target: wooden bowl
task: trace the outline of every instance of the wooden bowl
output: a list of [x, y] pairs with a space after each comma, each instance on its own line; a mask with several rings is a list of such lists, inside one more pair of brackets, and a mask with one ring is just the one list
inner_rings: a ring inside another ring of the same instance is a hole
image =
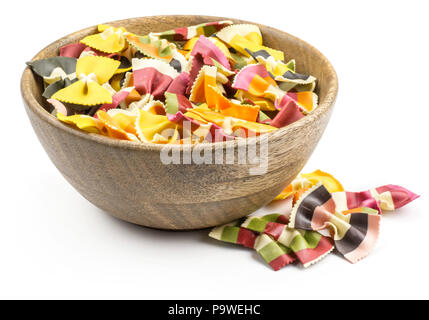
[[[294, 123], [267, 135], [264, 141], [268, 140], [268, 169], [264, 175], [252, 175], [249, 170], [256, 165], [235, 163], [231, 164], [162, 164], [160, 157], [162, 145], [140, 143], [117, 140], [95, 134], [87, 134], [62, 123], [45, 110], [47, 103], [41, 95], [42, 90], [41, 81], [34, 76], [30, 69], [26, 68], [22, 76], [21, 89], [25, 107], [33, 127], [41, 143], [52, 161], [70, 184], [93, 204], [118, 218], [137, 224], [160, 229], [181, 230], [205, 228], [223, 224], [247, 215], [268, 203], [301, 171], [317, 144], [329, 120], [338, 90], [337, 76], [330, 62], [316, 49], [302, 40], [286, 33], [260, 24], [265, 45], [284, 51], [287, 59], [296, 58], [298, 72], [310, 74], [318, 78], [316, 91], [319, 96], [319, 106], [313, 113]], [[122, 26], [132, 32], [139, 34], [168, 30], [177, 27], [193, 25], [209, 21], [232, 20], [236, 23], [252, 23], [223, 17], [178, 15], [143, 17], [107, 23], [114, 26]], [[37, 54], [32, 60], [56, 56], [60, 47], [78, 41], [87, 35], [96, 33], [95, 26], [74, 33], [52, 43]], [[216, 147], [223, 154], [231, 152], [237, 157], [239, 148], [251, 142], [261, 144], [261, 137], [242, 140], [205, 144], [193, 148], [200, 148], [213, 153]], [[183, 156], [189, 155], [190, 147], [175, 145], [175, 150]]]

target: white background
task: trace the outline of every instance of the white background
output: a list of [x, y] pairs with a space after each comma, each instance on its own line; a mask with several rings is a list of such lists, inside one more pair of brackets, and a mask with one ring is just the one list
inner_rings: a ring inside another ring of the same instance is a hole
[[[428, 65], [428, 7], [426, 1], [285, 1], [173, 1], [76, 1], [12, 1], [1, 13], [1, 129], [0, 284], [0, 298], [170, 298], [271, 299], [314, 298], [429, 298], [428, 255], [429, 238], [428, 185]], [[335, 67], [339, 77], [340, 89], [335, 110], [325, 133], [304, 171], [309, 172], [318, 168], [333, 173], [349, 191], [359, 191], [389, 183], [402, 185], [423, 196], [410, 205], [383, 217], [380, 237], [375, 249], [369, 257], [353, 266], [335, 254], [306, 270], [293, 265], [274, 273], [252, 250], [214, 241], [207, 236], [208, 230], [189, 232], [163, 232], [135, 226], [112, 218], [88, 202], [69, 185], [51, 163], [35, 136], [22, 106], [19, 88], [20, 75], [27, 61], [46, 45], [69, 33], [95, 24], [131, 17], [164, 14], [184, 14], [188, 13], [236, 17], [272, 26], [295, 35], [311, 43], [325, 54]]]

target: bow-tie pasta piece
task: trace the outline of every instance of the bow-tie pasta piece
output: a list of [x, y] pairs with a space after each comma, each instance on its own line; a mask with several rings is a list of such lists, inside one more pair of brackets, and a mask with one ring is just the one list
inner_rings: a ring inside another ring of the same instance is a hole
[[273, 200], [282, 200], [287, 198], [292, 195], [301, 190], [307, 190], [312, 187], [319, 183], [322, 183], [328, 191], [328, 192], [333, 193], [345, 191], [342, 185], [333, 175], [318, 169], [311, 173], [301, 173]]
[[[313, 92], [301, 92], [297, 93], [291, 92], [286, 92], [279, 88], [277, 83], [268, 72], [264, 65], [260, 64], [254, 64], [243, 68], [236, 76], [232, 85], [234, 89], [245, 91], [252, 96], [271, 100], [274, 104], [274, 109], [264, 111], [273, 111], [277, 109], [280, 110], [289, 103], [291, 99], [295, 101], [302, 110], [306, 110], [306, 112], [310, 112], [317, 106], [317, 95]], [[272, 104], [266, 104], [266, 108], [272, 108]]]
[[192, 57], [198, 54], [200, 54], [203, 58], [204, 63], [208, 65], [213, 65], [213, 59], [226, 68], [226, 69], [231, 70], [230, 64], [228, 59], [219, 47], [218, 47], [206, 37], [202, 35], [196, 42], [190, 54]]
[[331, 195], [323, 185], [318, 184], [304, 194], [295, 205], [292, 211], [290, 221], [289, 227], [299, 229], [312, 231], [329, 230], [334, 241], [336, 249], [350, 262], [355, 263], [367, 256], [374, 246], [379, 234], [380, 216], [377, 210], [370, 208], [363, 208], [359, 211], [345, 215], [337, 211], [335, 202]]
[[187, 65], [187, 59], [177, 49], [176, 45], [173, 44], [164, 39], [158, 39], [151, 36], [141, 36], [129, 34], [125, 37], [130, 45], [145, 56], [155, 59], [159, 59], [164, 61], [168, 63], [180, 73], [180, 72], [184, 71]]
[[[260, 64], [254, 64], [243, 68], [236, 76], [232, 85], [233, 88], [235, 89], [244, 91], [248, 93], [252, 96], [265, 98], [270, 100], [275, 101], [282, 98], [285, 94], [285, 92], [279, 89], [276, 82], [271, 77], [264, 66]], [[273, 111], [277, 110], [274, 105], [267, 105], [266, 107], [271, 109], [262, 110], [267, 111]]]
[[72, 125], [86, 132], [90, 133], [94, 133], [103, 134], [103, 130], [104, 126], [102, 122], [100, 120], [90, 116], [86, 115], [79, 114], [68, 116], [63, 115], [62, 113], [58, 112], [57, 114], [57, 118], [61, 121], [68, 124]]
[[90, 35], [81, 40], [81, 42], [90, 47], [103, 52], [108, 53], [115, 53], [123, 51], [126, 47], [127, 43], [125, 37], [128, 33], [125, 28], [117, 28], [105, 25], [99, 25], [98, 28], [99, 34]]
[[232, 117], [252, 122], [256, 122], [258, 118], [260, 109], [259, 106], [257, 106], [246, 104], [240, 104], [232, 101], [226, 98], [218, 88], [210, 85], [208, 87], [208, 92], [209, 98], [207, 102], [208, 106], [215, 109], [220, 111], [220, 113], [226, 116]]
[[132, 59], [133, 73], [133, 80], [136, 90], [142, 95], [150, 94], [152, 96], [157, 100], [164, 99], [164, 94], [171, 83], [179, 74], [175, 69], [165, 62], [157, 59]]
[[76, 72], [76, 64], [77, 60], [75, 58], [65, 57], [54, 57], [50, 58], [32, 61], [27, 63], [34, 72], [43, 78], [45, 87], [43, 94], [44, 98], [51, 98], [53, 94], [62, 89], [70, 85], [77, 80], [75, 70]]
[[226, 93], [222, 84], [228, 83], [228, 79], [222, 73], [218, 72], [218, 69], [214, 66], [210, 66], [204, 65], [201, 69], [198, 76], [195, 81], [191, 89], [190, 96], [190, 101], [196, 103], [207, 103], [208, 106], [214, 109], [219, 110], [216, 106], [217, 93], [213, 94], [213, 89], [210, 87], [215, 87], [217, 92]]
[[105, 111], [99, 110], [96, 114], [98, 119], [102, 122], [105, 128], [104, 129], [106, 133], [107, 136], [118, 139], [123, 140], [135, 141], [139, 141], [137, 137], [133, 134], [128, 132], [123, 129], [122, 128], [120, 124], [116, 122], [114, 118], [112, 117], [107, 113]]
[[265, 50], [262, 50], [254, 52], [250, 50], [246, 50], [255, 60], [255, 61], [264, 65], [269, 73], [273, 76], [276, 81], [284, 82], [288, 82], [292, 84], [288, 91], [298, 85], [303, 85], [312, 84], [312, 87], [314, 90], [316, 78], [310, 75], [300, 74], [295, 71], [295, 60], [291, 60], [287, 64], [280, 60], [277, 60]]
[[267, 235], [265, 234], [258, 234], [240, 226], [241, 221], [237, 219], [237, 221], [215, 228], [210, 232], [209, 236], [214, 239], [222, 241], [241, 245], [246, 247], [255, 249], [262, 258], [276, 271], [294, 262], [296, 258], [291, 250], [280, 244]]
[[166, 40], [161, 40], [148, 36], [141, 36], [129, 34], [126, 37], [129, 44], [144, 55], [151, 58], [163, 60], [167, 62], [167, 63], [171, 61], [173, 57], [173, 50], [175, 46], [171, 43]]
[[[194, 87], [199, 86], [203, 83], [207, 74], [214, 74], [214, 69], [216, 68], [216, 76], [211, 76], [216, 78], [216, 81], [223, 92], [222, 85], [230, 86], [230, 79], [228, 78], [235, 74], [235, 73], [220, 63], [215, 59], [207, 55], [204, 57], [202, 52], [197, 52], [190, 60], [187, 67], [189, 76], [188, 79], [188, 86], [185, 93], [188, 95], [195, 95], [191, 92]], [[214, 66], [215, 68], [209, 68]]]
[[402, 207], [403, 206], [418, 198], [420, 196], [403, 187], [396, 185], [386, 185], [374, 189], [370, 189], [371, 194], [375, 199], [380, 201], [380, 206], [382, 210], [392, 211]]
[[332, 196], [336, 204], [338, 211], [346, 214], [358, 208], [375, 206], [380, 211], [392, 211], [402, 207], [403, 206], [418, 198], [418, 195], [400, 186], [394, 185], [386, 185], [380, 187], [371, 189], [367, 191], [357, 192], [348, 192], [341, 190], [332, 194]]
[[314, 231], [297, 230], [287, 227], [288, 219], [281, 215], [277, 214], [273, 214], [260, 217], [249, 217], [241, 225], [241, 227], [257, 232], [266, 234], [271, 237], [276, 241], [292, 251], [305, 268], [320, 261], [330, 253], [333, 251], [334, 247], [330, 240], [326, 237]]
[[225, 27], [234, 23], [228, 20], [224, 21], [220, 21], [204, 23], [192, 26], [178, 28], [162, 32], [152, 33], [150, 34], [151, 36], [169, 40], [170, 41], [184, 41], [202, 35], [208, 37]]
[[143, 110], [138, 110], [138, 115], [136, 121], [136, 128], [139, 139], [144, 142], [157, 143], [169, 143], [178, 139], [178, 127], [175, 123], [168, 120], [167, 116], [157, 115], [151, 113]]
[[278, 50], [272, 49], [262, 45], [262, 37], [261, 33], [259, 29], [256, 25], [244, 24], [236, 24], [224, 28], [216, 34], [217, 37], [226, 43], [240, 53], [246, 56], [250, 56], [248, 51], [255, 52], [263, 50], [267, 52], [277, 60], [284, 60], [284, 53]]
[[125, 110], [119, 109], [111, 109], [107, 111], [107, 113], [119, 127], [125, 131], [134, 135], [135, 136], [137, 136], [136, 123], [137, 116], [137, 112], [133, 112]]
[[55, 93], [52, 98], [63, 102], [83, 105], [86, 106], [93, 106], [99, 104], [112, 103], [112, 95], [107, 89], [102, 87], [101, 85], [107, 82], [112, 77], [119, 66], [120, 62], [112, 59], [96, 56], [88, 56], [78, 59], [76, 66], [76, 73], [78, 80], [71, 85]]
[[[207, 39], [219, 48], [219, 49], [231, 63], [235, 63], [235, 60], [231, 54], [231, 53], [226, 45], [216, 37], [208, 37]], [[186, 42], [182, 49], [184, 50], [186, 59], [189, 59], [192, 51], [195, 45], [199, 39], [199, 37], [194, 37]]]

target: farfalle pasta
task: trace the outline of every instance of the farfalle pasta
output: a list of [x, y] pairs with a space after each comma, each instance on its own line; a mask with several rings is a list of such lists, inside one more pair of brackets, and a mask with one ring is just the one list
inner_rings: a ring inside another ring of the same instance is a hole
[[269, 109], [265, 111], [273, 111], [277, 109], [281, 110], [285, 106], [292, 100], [298, 105], [303, 112], [311, 112], [316, 107], [317, 103], [316, 93], [312, 92], [287, 92], [281, 89], [276, 81], [272, 77], [265, 66], [261, 64], [255, 64], [244, 67], [236, 76], [234, 82], [231, 86], [235, 89], [244, 91], [254, 96], [267, 99], [272, 101], [275, 108]]
[[298, 229], [318, 231], [326, 229], [330, 232], [335, 244], [336, 249], [349, 261], [354, 263], [360, 260], [369, 254], [375, 244], [379, 234], [380, 222], [380, 216], [377, 210], [366, 207], [361, 208], [355, 212], [351, 212], [346, 215], [338, 212], [332, 196], [322, 184], [319, 184], [307, 191], [299, 200], [292, 211], [289, 227]]
[[269, 73], [273, 76], [275, 80], [280, 82], [285, 88], [284, 83], [288, 83], [290, 85], [291, 89], [295, 87], [305, 88], [312, 87], [315, 85], [316, 78], [310, 75], [300, 74], [295, 71], [295, 60], [293, 59], [286, 63], [280, 60], [276, 60], [274, 57], [264, 50], [254, 52], [249, 50], [246, 51], [255, 59], [255, 61], [264, 65]]
[[347, 213], [358, 208], [371, 206], [375, 203], [380, 212], [384, 210], [387, 211], [393, 211], [402, 207], [417, 198], [419, 196], [401, 186], [393, 185], [386, 185], [365, 191], [357, 192], [334, 192], [332, 195], [337, 208], [340, 212]]
[[99, 134], [116, 139], [149, 143], [204, 143], [240, 139], [272, 132], [301, 119], [317, 108], [316, 79], [312, 76], [299, 73], [295, 70], [295, 60], [285, 61], [283, 52], [264, 45], [262, 34], [258, 26], [249, 24], [235, 24], [231, 21], [215, 21], [197, 25], [140, 34], [117, 25], [99, 25], [96, 33], [86, 36], [78, 42], [65, 45], [59, 49], [59, 56], [27, 63], [35, 73], [42, 78], [45, 85], [43, 95], [51, 106], [52, 113], [60, 121], [86, 132]]
[[111, 26], [105, 25], [99, 25], [98, 28], [99, 33], [97, 34], [88, 36], [82, 39], [81, 42], [82, 43], [89, 47], [109, 54], [122, 52], [128, 44], [125, 38], [128, 34], [125, 28], [116, 28]]
[[291, 249], [287, 248], [264, 233], [258, 234], [246, 228], [240, 227], [241, 220], [239, 220], [232, 223], [219, 227], [215, 228], [210, 232], [209, 236], [214, 239], [227, 242], [241, 245], [253, 249], [275, 270], [279, 270], [289, 264], [293, 263], [296, 259]]
[[178, 28], [161, 32], [155, 32], [150, 34], [151, 36], [169, 40], [170, 41], [179, 41], [188, 40], [195, 37], [202, 35], [207, 36], [211, 36], [211, 35], [225, 27], [233, 24], [233, 22], [228, 20], [223, 21], [209, 22], [191, 26]]
[[254, 216], [243, 219], [215, 228], [210, 232], [209, 236], [217, 240], [238, 244], [242, 245], [249, 248], [255, 249], [268, 264], [276, 271], [289, 264], [297, 260], [305, 267], [307, 267], [321, 260], [331, 252], [334, 247], [330, 240], [316, 232], [299, 230], [288, 228], [289, 218], [284, 215], [276, 214], [271, 214], [260, 217]]
[[344, 191], [344, 189], [340, 182], [334, 177], [330, 174], [320, 170], [316, 170], [311, 173], [302, 173], [297, 176], [274, 200], [282, 200], [287, 198], [292, 195], [301, 190], [306, 190], [310, 188], [318, 183], [322, 183], [325, 187], [331, 193], [335, 193]]
[[241, 227], [257, 232], [266, 234], [285, 247], [292, 251], [297, 258], [305, 268], [321, 260], [333, 250], [334, 246], [328, 238], [314, 231], [310, 231], [288, 228], [289, 218], [283, 215], [275, 214], [271, 214], [260, 217], [248, 217], [241, 225]]
[[376, 244], [380, 230], [380, 223], [383, 211], [392, 211], [402, 207], [420, 196], [403, 187], [395, 185], [387, 185], [360, 192], [345, 192], [342, 185], [333, 175], [319, 170], [309, 173], [301, 173], [275, 198], [274, 203], [286, 202], [287, 205], [280, 205], [282, 214], [270, 214], [262, 216], [250, 216], [213, 229], [209, 234], [211, 238], [255, 249], [265, 261], [276, 271], [296, 261], [300, 262], [304, 267], [308, 267], [320, 261], [335, 250], [351, 263], [355, 263], [367, 256]]
[[77, 80], [76, 73], [76, 65], [77, 59], [72, 57], [63, 57], [55, 57], [33, 61], [27, 63], [32, 69], [36, 74], [43, 78], [45, 89], [42, 95], [46, 98], [49, 98], [58, 91], [70, 85]]
[[51, 98], [57, 100], [68, 103], [77, 104], [85, 106], [90, 106], [112, 102], [112, 95], [110, 91], [101, 85], [105, 83], [112, 77], [120, 65], [119, 61], [99, 56], [86, 56], [77, 60], [75, 72], [78, 80], [72, 84], [54, 93]]
[[277, 60], [284, 60], [284, 53], [280, 51], [262, 45], [263, 43], [263, 39], [261, 33], [259, 29], [256, 25], [246, 24], [239, 24], [237, 25], [233, 25], [226, 27], [217, 33], [217, 37], [233, 48], [240, 53], [246, 56], [250, 56], [249, 50], [251, 52], [265, 51]]

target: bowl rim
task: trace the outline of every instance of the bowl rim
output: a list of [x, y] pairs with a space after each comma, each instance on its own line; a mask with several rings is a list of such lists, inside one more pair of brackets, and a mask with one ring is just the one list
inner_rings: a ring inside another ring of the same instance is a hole
[[[210, 21], [233, 20], [239, 23], [254, 24], [262, 26], [269, 30], [282, 33], [298, 42], [300, 42], [314, 51], [324, 62], [330, 71], [333, 77], [333, 81], [328, 89], [324, 100], [319, 104], [315, 110], [301, 119], [289, 125], [272, 132], [255, 137], [240, 139], [229, 141], [192, 144], [159, 144], [115, 139], [95, 133], [88, 133], [63, 123], [47, 111], [35, 98], [30, 89], [31, 78], [33, 74], [29, 66], [24, 69], [21, 79], [21, 94], [24, 101], [30, 110], [41, 119], [57, 128], [75, 136], [81, 138], [112, 147], [154, 151], [160, 151], [167, 146], [173, 150], [186, 151], [196, 148], [213, 149], [225, 149], [236, 148], [256, 140], [256, 143], [265, 138], [276, 138], [291, 133], [299, 127], [306, 126], [314, 122], [332, 109], [336, 99], [338, 91], [338, 78], [335, 70], [329, 60], [315, 47], [303, 40], [284, 31], [268, 26], [257, 23], [239, 19], [213, 16], [189, 15], [156, 15], [152, 16], [146, 16], [117, 20], [104, 23], [105, 24], [118, 25], [126, 22], [130, 20], [156, 19], [180, 17], [200, 17]], [[95, 29], [98, 26], [92, 26], [74, 32], [52, 42], [37, 53], [30, 61], [33, 61], [48, 48], [77, 34], [88, 32]]]

